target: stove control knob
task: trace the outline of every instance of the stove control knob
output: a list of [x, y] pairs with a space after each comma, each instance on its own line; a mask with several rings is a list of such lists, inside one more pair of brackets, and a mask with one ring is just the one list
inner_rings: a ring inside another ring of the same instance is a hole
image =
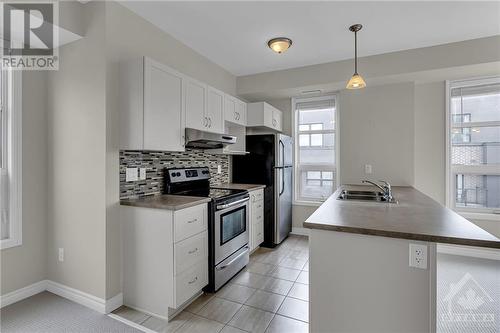
[[176, 177], [176, 173], [174, 171], [171, 175], [172, 177]]
[[179, 173], [178, 171], [176, 174], [177, 177], [180, 177], [181, 175], [180, 171]]

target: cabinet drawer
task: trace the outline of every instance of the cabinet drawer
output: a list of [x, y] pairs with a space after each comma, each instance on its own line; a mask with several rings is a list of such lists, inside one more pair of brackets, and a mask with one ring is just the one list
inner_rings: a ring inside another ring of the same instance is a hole
[[203, 260], [207, 260], [207, 251], [208, 247], [207, 240], [208, 236], [206, 231], [191, 237], [179, 242], [174, 245], [175, 265], [175, 270], [174, 274], [177, 275], [182, 273], [191, 266], [197, 262]]
[[253, 233], [254, 245], [256, 247], [261, 244], [264, 240], [264, 234], [263, 221], [261, 220], [255, 224], [253, 229]]
[[174, 225], [175, 243], [197, 234], [207, 229], [206, 218], [207, 220], [207, 212], [206, 205], [199, 205], [174, 212]]
[[208, 261], [204, 259], [196, 263], [185, 271], [185, 272], [175, 277], [175, 284], [176, 300], [175, 304], [176, 308], [184, 303], [193, 296], [202, 290], [202, 288], [208, 284]]
[[251, 192], [251, 198], [252, 202], [256, 202], [264, 200], [263, 199], [263, 190], [258, 190]]

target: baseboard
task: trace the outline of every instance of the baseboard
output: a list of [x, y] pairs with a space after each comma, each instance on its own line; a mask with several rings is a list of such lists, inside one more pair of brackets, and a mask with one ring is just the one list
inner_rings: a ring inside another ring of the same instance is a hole
[[110, 313], [118, 308], [123, 305], [123, 294], [121, 293], [115, 296], [110, 299], [106, 300], [105, 305], [105, 309], [106, 313]]
[[85, 306], [101, 313], [106, 314], [106, 301], [100, 298], [73, 288], [57, 283], [53, 281], [48, 281], [47, 286], [47, 290], [57, 295], [70, 300], [74, 302]]
[[500, 251], [495, 249], [482, 248], [466, 246], [461, 246], [446, 244], [437, 244], [437, 252], [440, 253], [456, 255], [494, 260], [500, 260]]
[[305, 228], [297, 227], [292, 227], [292, 229], [291, 234], [298, 235], [309, 236], [309, 229]]
[[50, 280], [43, 280], [33, 284], [0, 296], [0, 308], [4, 307], [30, 297], [44, 291], [48, 291], [52, 293], [92, 309], [101, 313], [106, 314], [111, 312], [123, 305], [123, 294], [121, 293], [108, 300], [105, 300], [95, 296]]
[[11, 292], [1, 296], [0, 299], [0, 308], [4, 307], [22, 300], [37, 294], [46, 290], [47, 284], [47, 280], [43, 280]]

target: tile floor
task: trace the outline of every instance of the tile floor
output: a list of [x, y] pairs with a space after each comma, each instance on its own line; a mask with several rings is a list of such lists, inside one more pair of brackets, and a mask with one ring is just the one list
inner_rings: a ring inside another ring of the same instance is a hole
[[251, 255], [249, 265], [215, 294], [205, 294], [196, 300], [169, 323], [161, 319], [147, 315], [123, 306], [114, 313], [143, 326], [157, 332], [207, 333], [216, 332], [226, 333], [249, 332], [284, 333], [308, 333], [309, 296], [308, 283], [308, 266], [309, 250], [307, 237], [291, 235], [279, 246], [273, 249], [260, 248]]

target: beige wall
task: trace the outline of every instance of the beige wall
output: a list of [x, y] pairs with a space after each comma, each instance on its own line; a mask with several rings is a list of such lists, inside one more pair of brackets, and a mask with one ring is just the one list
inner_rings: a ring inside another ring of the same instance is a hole
[[[106, 212], [105, 199], [106, 189], [105, 185], [106, 129], [105, 82], [106, 66], [105, 62], [104, 9], [104, 2], [91, 2], [83, 7], [82, 17], [87, 28], [85, 38], [60, 48], [60, 69], [49, 74], [49, 96], [48, 100], [49, 120], [49, 157], [48, 168], [49, 172], [48, 233], [48, 279], [101, 298], [105, 298], [105, 234]], [[65, 248], [65, 262], [58, 262], [58, 248]]]
[[227, 71], [196, 52], [121, 5], [114, 2], [108, 2], [106, 14], [107, 43], [110, 60], [116, 61], [144, 56], [148, 56], [198, 80], [208, 83], [214, 87], [230, 94], [235, 94], [236, 88], [236, 77]]
[[[413, 185], [414, 152], [414, 115], [414, 105], [413, 101], [414, 87], [413, 83], [404, 83], [402, 84], [371, 87], [361, 90], [342, 90], [340, 94], [339, 108], [340, 120], [339, 126], [340, 134], [340, 183], [347, 184], [358, 184], [362, 179], [387, 180], [394, 185]], [[370, 175], [364, 174], [364, 164], [371, 164], [374, 172]]]
[[414, 140], [415, 148], [415, 187], [435, 200], [444, 205], [445, 203], [445, 97], [445, 81], [434, 82], [415, 85], [415, 136]]
[[23, 210], [22, 214], [23, 220], [23, 236], [22, 245], [7, 249], [1, 250], [1, 295], [8, 293], [45, 279], [46, 275], [47, 254], [46, 250], [47, 238], [47, 135], [46, 84], [47, 76], [45, 72], [28, 71], [23, 73], [22, 77], [23, 139], [22, 153], [23, 167], [22, 178], [23, 184]]

